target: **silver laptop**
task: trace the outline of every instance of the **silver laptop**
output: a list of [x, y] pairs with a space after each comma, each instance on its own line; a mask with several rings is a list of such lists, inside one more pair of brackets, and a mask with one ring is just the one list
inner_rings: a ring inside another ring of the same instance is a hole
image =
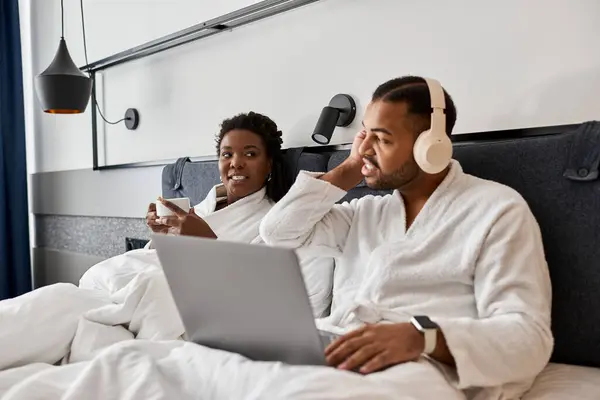
[[277, 361], [299, 365], [325, 365], [324, 348], [334, 339], [334, 335], [318, 331], [315, 325], [309, 300], [297, 257], [293, 250], [181, 236], [153, 235], [152, 239], [186, 331], [186, 339], [209, 347], [238, 353], [252, 360]]

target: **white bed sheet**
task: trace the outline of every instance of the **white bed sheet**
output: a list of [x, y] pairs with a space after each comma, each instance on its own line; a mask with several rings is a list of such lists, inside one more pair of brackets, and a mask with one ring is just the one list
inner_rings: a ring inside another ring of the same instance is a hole
[[600, 368], [594, 368], [550, 363], [536, 379], [532, 389], [521, 400], [600, 400]]

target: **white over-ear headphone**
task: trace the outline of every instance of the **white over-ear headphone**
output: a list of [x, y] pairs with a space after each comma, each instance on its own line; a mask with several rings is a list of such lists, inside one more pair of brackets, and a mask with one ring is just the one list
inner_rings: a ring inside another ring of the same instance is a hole
[[446, 132], [445, 100], [443, 88], [437, 80], [425, 78], [430, 93], [432, 112], [430, 129], [419, 134], [413, 148], [413, 155], [418, 166], [425, 172], [429, 174], [435, 174], [444, 170], [449, 164], [452, 157], [452, 143]]

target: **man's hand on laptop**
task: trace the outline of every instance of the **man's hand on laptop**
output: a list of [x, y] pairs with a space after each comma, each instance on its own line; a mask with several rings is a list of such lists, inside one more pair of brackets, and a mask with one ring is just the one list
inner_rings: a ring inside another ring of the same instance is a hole
[[166, 207], [173, 212], [175, 216], [159, 218], [158, 223], [161, 225], [168, 226], [169, 228], [168, 232], [172, 234], [201, 237], [208, 238], [217, 239], [217, 236], [207, 223], [200, 216], [196, 215], [193, 208], [188, 213], [176, 205], [164, 199], [160, 198], [158, 200]]
[[355, 370], [365, 374], [375, 372], [394, 365], [418, 359], [424, 350], [424, 337], [411, 323], [398, 323], [396, 324], [368, 324], [339, 338], [326, 348], [325, 353], [329, 365], [346, 370]]

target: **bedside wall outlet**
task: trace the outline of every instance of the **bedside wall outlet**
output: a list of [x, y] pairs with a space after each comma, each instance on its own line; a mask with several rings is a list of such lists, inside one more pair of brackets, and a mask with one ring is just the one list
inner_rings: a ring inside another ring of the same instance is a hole
[[133, 238], [126, 237], [125, 240], [126, 252], [137, 249], [145, 248], [144, 247], [149, 241], [150, 240]]

